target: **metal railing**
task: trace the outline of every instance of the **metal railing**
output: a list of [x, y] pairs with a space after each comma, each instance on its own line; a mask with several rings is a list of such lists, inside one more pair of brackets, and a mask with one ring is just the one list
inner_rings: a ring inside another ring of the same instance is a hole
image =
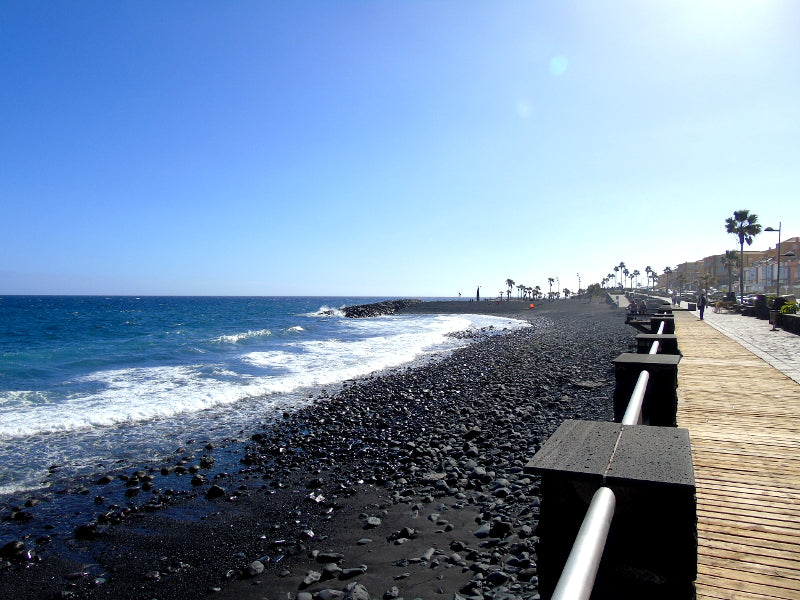
[[[636, 425], [642, 423], [642, 409], [644, 397], [650, 374], [647, 370], [642, 370], [638, 378], [624, 415], [621, 422], [624, 425]], [[654, 339], [648, 354], [652, 355], [658, 353], [660, 346], [660, 342]], [[662, 320], [659, 326], [658, 335], [664, 334], [665, 322]]]
[[[570, 553], [552, 596], [550, 600], [588, 600], [591, 594], [608, 535], [616, 504], [616, 499], [612, 490], [607, 487], [600, 487], [593, 496]], [[638, 378], [621, 423], [623, 425], [632, 425], [641, 424], [644, 396], [649, 379], [649, 372], [643, 369]], [[654, 339], [648, 354], [657, 354], [661, 343]], [[664, 334], [665, 322], [661, 321], [657, 335]]]
[[616, 501], [613, 491], [606, 487], [600, 487], [595, 493], [590, 504], [560, 578], [552, 596], [552, 600], [586, 600], [590, 597], [615, 509]]

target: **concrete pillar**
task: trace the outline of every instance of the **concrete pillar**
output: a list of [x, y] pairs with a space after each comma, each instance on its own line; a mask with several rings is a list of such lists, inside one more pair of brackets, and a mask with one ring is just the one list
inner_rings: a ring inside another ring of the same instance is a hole
[[537, 551], [538, 560], [539, 590], [543, 598], [550, 598], [559, 578], [594, 492], [601, 486], [609, 487], [616, 496], [616, 508], [594, 589], [592, 598], [675, 600], [691, 600], [695, 598], [694, 582], [697, 574], [697, 519], [694, 475], [688, 433], [686, 429], [620, 425], [613, 423], [566, 420], [525, 467], [525, 472], [541, 476], [540, 522], [536, 532], [540, 539]]
[[678, 401], [677, 391], [678, 383], [678, 366], [681, 356], [673, 354], [658, 354], [654, 355], [631, 353], [624, 353], [614, 359], [616, 382], [614, 397], [614, 421], [621, 422], [627, 408], [632, 393], [641, 371], [647, 370], [650, 375], [642, 407], [642, 423], [647, 425], [674, 427], [678, 424], [676, 420]]
[[681, 354], [678, 348], [677, 336], [674, 334], [636, 334], [637, 354], [648, 354], [654, 341], [660, 341], [660, 346], [659, 353], [664, 354]]

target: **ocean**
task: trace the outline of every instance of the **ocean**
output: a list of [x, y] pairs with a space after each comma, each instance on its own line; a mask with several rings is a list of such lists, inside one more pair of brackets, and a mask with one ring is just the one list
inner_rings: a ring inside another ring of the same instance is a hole
[[365, 319], [344, 319], [341, 307], [385, 300], [377, 297], [154, 297], [0, 296], [0, 495], [52, 488], [69, 480], [162, 458], [190, 439], [216, 445], [247, 438], [247, 428], [310, 404], [320, 392], [333, 393], [344, 381], [387, 369], [431, 360], [471, 341], [455, 332], [492, 327], [499, 330], [524, 326], [524, 322], [486, 315], [394, 315]]

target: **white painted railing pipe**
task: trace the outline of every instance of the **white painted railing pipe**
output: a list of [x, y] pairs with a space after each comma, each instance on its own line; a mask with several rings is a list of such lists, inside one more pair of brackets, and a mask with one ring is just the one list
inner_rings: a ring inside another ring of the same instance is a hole
[[622, 425], [634, 425], [641, 424], [641, 415], [645, 392], [649, 378], [649, 372], [643, 370], [638, 377], [637, 382], [632, 393], [631, 398], [621, 421]]
[[606, 487], [601, 487], [595, 492], [574, 544], [553, 594], [551, 600], [586, 600], [590, 598], [615, 509], [616, 500], [613, 491]]

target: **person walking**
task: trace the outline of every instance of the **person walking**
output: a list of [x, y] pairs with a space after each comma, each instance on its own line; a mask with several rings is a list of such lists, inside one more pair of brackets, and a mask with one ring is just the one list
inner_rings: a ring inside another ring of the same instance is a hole
[[707, 301], [704, 293], [701, 293], [698, 302], [699, 317], [702, 321], [704, 318], [704, 311], [707, 304]]

